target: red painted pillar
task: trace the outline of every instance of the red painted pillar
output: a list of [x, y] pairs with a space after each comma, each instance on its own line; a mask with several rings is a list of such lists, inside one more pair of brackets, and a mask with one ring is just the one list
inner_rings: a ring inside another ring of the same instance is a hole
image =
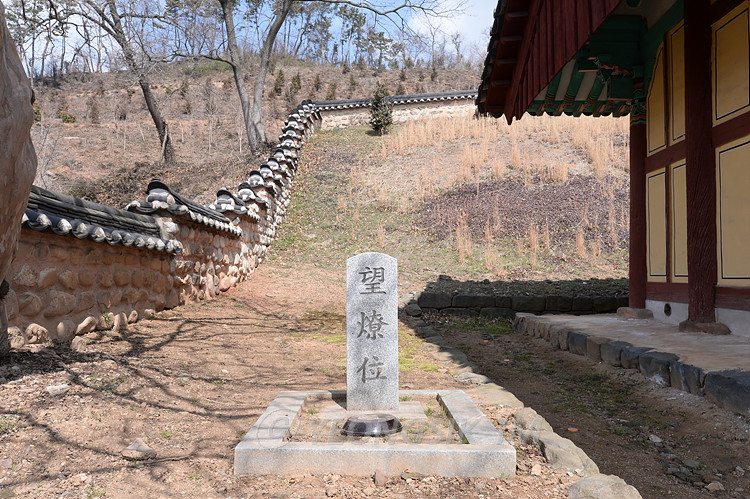
[[715, 287], [717, 280], [716, 191], [716, 169], [714, 149], [712, 143], [712, 108], [711, 55], [710, 0], [688, 0], [684, 4], [685, 54], [686, 166], [687, 194], [687, 234], [689, 309], [689, 320], [700, 323], [715, 322]]
[[647, 152], [646, 124], [632, 119], [630, 129], [630, 240], [629, 263], [629, 306], [633, 308], [645, 308], [647, 271], [646, 264], [646, 197], [645, 160]]

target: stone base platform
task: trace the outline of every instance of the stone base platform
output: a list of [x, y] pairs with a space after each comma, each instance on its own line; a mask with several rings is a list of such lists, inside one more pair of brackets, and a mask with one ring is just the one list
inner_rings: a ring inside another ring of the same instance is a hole
[[365, 438], [352, 437], [342, 442], [311, 441], [305, 442], [290, 441], [291, 430], [300, 417], [306, 401], [330, 399], [342, 406], [346, 396], [346, 391], [282, 391], [236, 447], [234, 471], [236, 475], [269, 474], [333, 473], [344, 475], [370, 476], [379, 470], [386, 475], [397, 475], [408, 469], [413, 472], [443, 476], [511, 478], [515, 475], [516, 451], [464, 392], [459, 390], [403, 390], [399, 392], [400, 399], [434, 397], [449, 417], [460, 438], [460, 443], [419, 444], [403, 442], [407, 439]]

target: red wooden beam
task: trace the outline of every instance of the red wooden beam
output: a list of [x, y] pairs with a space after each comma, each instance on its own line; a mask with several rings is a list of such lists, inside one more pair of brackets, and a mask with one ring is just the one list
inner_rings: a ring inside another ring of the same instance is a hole
[[629, 263], [629, 306], [633, 308], [645, 308], [647, 273], [646, 258], [647, 254], [646, 233], [646, 193], [645, 160], [647, 152], [647, 139], [646, 124], [636, 124], [630, 126], [630, 240]]
[[716, 188], [716, 169], [714, 149], [712, 143], [712, 112], [711, 51], [712, 41], [710, 21], [711, 8], [710, 0], [691, 0], [684, 3], [685, 54], [690, 54], [685, 59], [686, 194], [687, 206], [687, 233], [689, 309], [688, 320], [700, 323], [715, 323], [715, 288], [717, 281]]
[[539, 14], [542, 3], [542, 0], [532, 0], [531, 4], [528, 10], [529, 16], [524, 31], [523, 37], [517, 58], [517, 63], [511, 80], [511, 84], [506, 94], [504, 110], [505, 116], [509, 123], [516, 114], [515, 103], [518, 94], [522, 76], [524, 76], [531, 51], [531, 47], [539, 20]]

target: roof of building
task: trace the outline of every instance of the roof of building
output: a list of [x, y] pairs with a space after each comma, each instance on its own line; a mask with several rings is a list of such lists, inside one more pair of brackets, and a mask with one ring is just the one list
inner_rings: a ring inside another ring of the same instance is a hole
[[628, 6], [623, 7], [622, 16], [610, 17], [620, 4], [631, 3], [623, 0], [499, 0], [494, 16], [494, 22], [477, 99], [478, 111], [498, 117], [504, 114], [508, 120], [521, 117], [526, 111], [531, 114], [608, 115], [622, 116], [629, 113], [633, 89], [632, 70], [624, 66], [628, 58], [640, 56], [638, 48], [641, 32], [642, 17], [627, 11]]
[[142, 201], [138, 200], [133, 201], [126, 206], [126, 210], [149, 214], [164, 210], [174, 215], [183, 217], [195, 223], [201, 224], [216, 230], [228, 232], [239, 237], [242, 233], [240, 228], [233, 224], [226, 216], [208, 207], [195, 202], [182, 196], [158, 179], [153, 179], [148, 185], [147, 189], [148, 193], [146, 200]]

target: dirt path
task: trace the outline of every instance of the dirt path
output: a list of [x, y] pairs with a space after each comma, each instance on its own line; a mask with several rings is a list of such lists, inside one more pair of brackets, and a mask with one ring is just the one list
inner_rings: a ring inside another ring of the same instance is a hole
[[[308, 265], [282, 266], [265, 265], [248, 281], [219, 299], [159, 313], [155, 318], [138, 322], [123, 334], [91, 335], [85, 353], [52, 346], [14, 352], [8, 365], [0, 367], [0, 497], [75, 498], [190, 497], [427, 497], [563, 497], [566, 485], [577, 478], [548, 469], [538, 449], [516, 443], [519, 449], [519, 477], [514, 480], [481, 480], [389, 477], [388, 483], [375, 489], [372, 477], [308, 476], [236, 477], [233, 473], [233, 448], [281, 390], [345, 389], [345, 304], [341, 275]], [[400, 345], [405, 354], [400, 375], [401, 387], [413, 389], [465, 388], [452, 379], [450, 365], [437, 365], [412, 330], [402, 322], [399, 327]], [[122, 457], [121, 451], [138, 437], [156, 451], [156, 458], [133, 462]], [[509, 423], [491, 406], [482, 409], [508, 435]], [[52, 397], [45, 388], [65, 383], [69, 388], [65, 394]]]

